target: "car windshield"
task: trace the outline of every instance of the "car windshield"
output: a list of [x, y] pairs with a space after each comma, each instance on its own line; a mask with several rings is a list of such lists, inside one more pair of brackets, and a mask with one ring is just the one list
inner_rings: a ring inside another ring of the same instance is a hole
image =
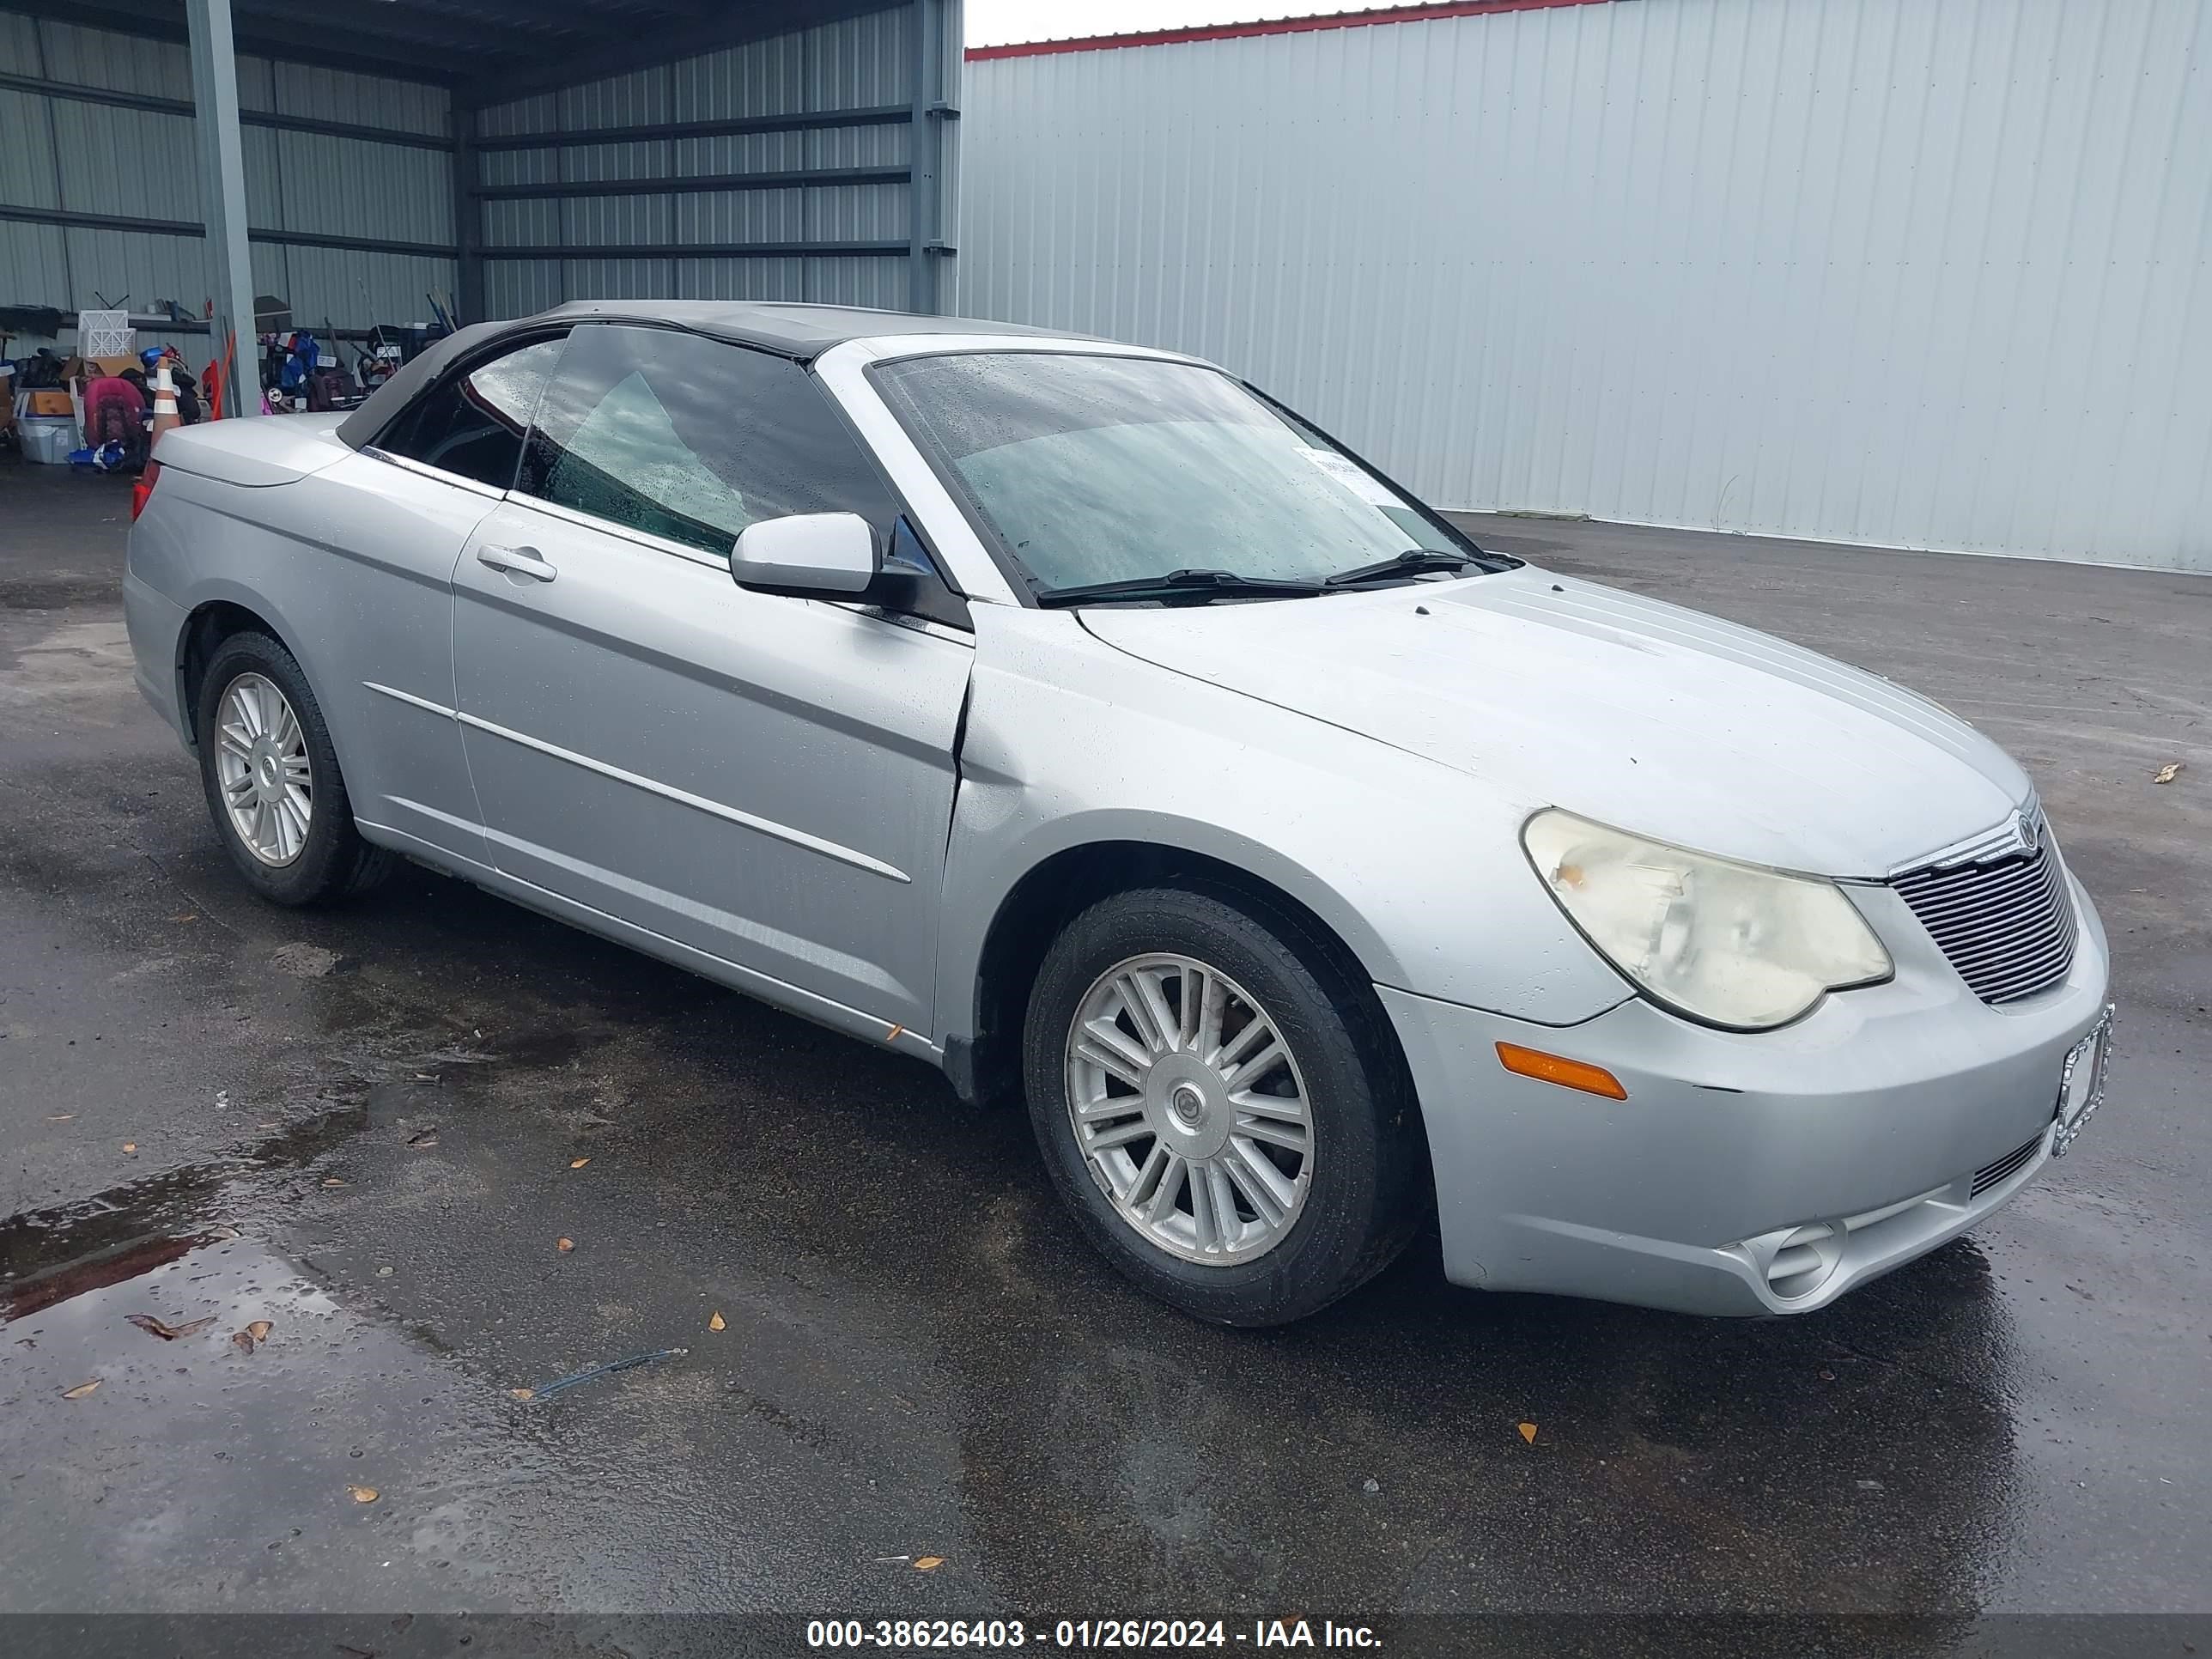
[[[1314, 584], [1424, 550], [1462, 557], [1474, 570], [1511, 563], [1483, 554], [1437, 516], [1408, 500], [1325, 438], [1215, 369], [1156, 359], [1011, 350], [951, 355], [895, 362], [874, 371], [887, 401], [988, 536], [1019, 567], [1039, 597], [1103, 583], [1140, 583], [1180, 572], [1206, 572], [1277, 584]], [[1212, 593], [1242, 598], [1225, 583]]]

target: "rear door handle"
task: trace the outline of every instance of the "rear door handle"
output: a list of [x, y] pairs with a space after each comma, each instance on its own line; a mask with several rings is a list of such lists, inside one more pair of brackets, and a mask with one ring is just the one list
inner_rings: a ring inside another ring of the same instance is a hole
[[477, 550], [476, 556], [481, 565], [514, 575], [547, 583], [555, 580], [558, 570], [535, 549], [526, 546], [505, 547], [485, 545]]

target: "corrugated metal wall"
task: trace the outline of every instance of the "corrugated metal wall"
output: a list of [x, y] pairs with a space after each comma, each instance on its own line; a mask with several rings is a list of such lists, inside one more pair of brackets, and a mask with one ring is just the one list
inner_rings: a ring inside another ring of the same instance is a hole
[[[915, 158], [918, 11], [952, 32], [938, 60], [957, 75], [957, 5], [906, 5], [480, 111], [477, 135], [488, 141], [552, 133], [588, 137], [592, 130], [898, 108], [898, 118], [866, 125], [479, 151], [480, 182], [492, 187], [630, 179], [693, 178], [826, 168], [908, 168]], [[484, 202], [485, 310], [492, 316], [520, 315], [577, 298], [761, 298], [908, 308], [915, 189], [902, 179], [787, 187], [493, 199]], [[811, 245], [880, 244], [884, 251], [868, 255], [625, 256], [623, 249], [755, 244]], [[562, 258], [515, 258], [502, 250], [559, 247]]]
[[1085, 330], [1205, 353], [1285, 396], [1437, 503], [1868, 543], [2212, 568], [2212, 8], [2203, 0], [1623, 0], [1455, 19], [973, 62], [968, 64], [962, 302], [971, 313]]
[[[189, 115], [0, 89], [0, 205], [191, 222], [201, 218], [198, 149]], [[257, 228], [451, 246], [453, 239], [450, 155], [435, 149], [248, 125], [242, 129], [250, 224]], [[197, 314], [210, 293], [205, 240], [195, 236], [0, 221], [0, 302], [74, 308], [128, 295], [134, 311], [169, 298]], [[452, 258], [289, 246], [253, 242], [255, 289], [289, 300], [299, 326], [428, 320], [426, 290], [450, 291], [456, 277]], [[188, 101], [192, 97], [187, 47], [0, 11], [0, 73]], [[448, 135], [447, 95], [441, 88], [240, 55], [237, 64], [240, 107], [443, 138]], [[207, 340], [178, 337], [189, 356], [206, 354]]]

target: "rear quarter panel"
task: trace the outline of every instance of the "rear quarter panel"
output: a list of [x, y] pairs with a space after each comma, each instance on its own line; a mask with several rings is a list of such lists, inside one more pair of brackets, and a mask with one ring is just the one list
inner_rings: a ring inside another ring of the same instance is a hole
[[[166, 672], [174, 684], [187, 618], [204, 606], [226, 601], [260, 616], [301, 665], [322, 707], [357, 816], [415, 830], [429, 807], [446, 842], [456, 816], [474, 823], [473, 796], [452, 722], [397, 704], [366, 689], [369, 681], [391, 686], [449, 708], [453, 706], [451, 569], [469, 532], [494, 504], [491, 497], [418, 477], [368, 455], [346, 451], [313, 472], [280, 484], [247, 487], [167, 465], [130, 541], [129, 574], [166, 600], [177, 618], [176, 636], [167, 641]], [[133, 639], [148, 678], [161, 676], [161, 642]]]

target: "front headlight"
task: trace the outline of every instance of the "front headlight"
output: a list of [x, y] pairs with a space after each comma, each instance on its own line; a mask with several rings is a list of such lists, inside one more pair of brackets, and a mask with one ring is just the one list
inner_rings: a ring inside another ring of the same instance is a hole
[[1700, 1021], [1740, 1030], [1764, 1030], [1786, 1024], [1811, 1008], [1827, 991], [1884, 981], [1894, 971], [1888, 953], [1844, 892], [1832, 882], [1783, 874], [1646, 841], [1554, 809], [1535, 814], [1523, 828], [1523, 844], [1537, 872], [1565, 913], [1606, 958], [1652, 1000]]

